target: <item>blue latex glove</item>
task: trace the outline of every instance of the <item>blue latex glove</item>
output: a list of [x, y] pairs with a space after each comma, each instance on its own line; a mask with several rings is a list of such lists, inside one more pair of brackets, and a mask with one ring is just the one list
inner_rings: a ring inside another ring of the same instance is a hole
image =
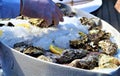
[[63, 21], [63, 15], [61, 11], [60, 10], [52, 0], [22, 0], [23, 5], [22, 3], [21, 14], [22, 14], [29, 17], [37, 18], [41, 18], [45, 20], [47, 24], [48, 25], [52, 25], [50, 24], [54, 23], [54, 25], [58, 25], [59, 21]]
[[0, 0], [0, 18], [14, 18], [20, 14], [20, 0]]

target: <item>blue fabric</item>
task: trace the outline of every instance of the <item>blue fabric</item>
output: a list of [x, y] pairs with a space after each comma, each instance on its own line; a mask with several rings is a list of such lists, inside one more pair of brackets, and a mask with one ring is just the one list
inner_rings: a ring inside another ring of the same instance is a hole
[[20, 0], [0, 0], [0, 18], [13, 18], [19, 15], [20, 13]]

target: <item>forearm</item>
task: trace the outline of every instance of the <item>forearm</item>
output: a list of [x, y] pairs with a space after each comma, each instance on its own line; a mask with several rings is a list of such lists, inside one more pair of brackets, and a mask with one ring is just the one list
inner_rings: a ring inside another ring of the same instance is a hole
[[0, 10], [0, 18], [13, 18], [19, 15], [20, 13], [20, 0], [0, 0], [0, 5], [1, 3]]

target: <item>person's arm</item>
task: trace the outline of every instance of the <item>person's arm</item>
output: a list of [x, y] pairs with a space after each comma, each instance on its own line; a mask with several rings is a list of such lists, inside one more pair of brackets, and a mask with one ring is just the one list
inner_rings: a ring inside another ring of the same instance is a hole
[[117, 0], [116, 5], [115, 3], [115, 8], [120, 14], [120, 0]]
[[13, 18], [19, 15], [20, 13], [20, 0], [0, 0], [0, 18]]

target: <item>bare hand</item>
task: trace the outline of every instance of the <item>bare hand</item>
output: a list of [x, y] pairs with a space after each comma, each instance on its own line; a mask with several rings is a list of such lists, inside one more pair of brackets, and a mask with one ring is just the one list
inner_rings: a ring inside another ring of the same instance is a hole
[[115, 3], [115, 8], [120, 14], [120, 0], [117, 0], [116, 5]]

